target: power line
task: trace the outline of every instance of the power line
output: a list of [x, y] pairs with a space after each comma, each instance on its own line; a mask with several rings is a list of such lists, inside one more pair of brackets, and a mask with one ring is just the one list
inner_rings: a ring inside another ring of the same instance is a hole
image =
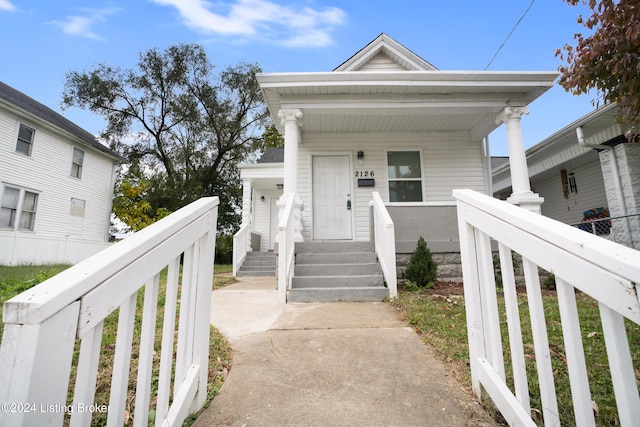
[[528, 7], [514, 26], [511, 31], [497, 50], [487, 65], [484, 69], [485, 72], [490, 66], [499, 53], [511, 36], [515, 30], [527, 14], [535, 2], [535, 0], [532, 0]]

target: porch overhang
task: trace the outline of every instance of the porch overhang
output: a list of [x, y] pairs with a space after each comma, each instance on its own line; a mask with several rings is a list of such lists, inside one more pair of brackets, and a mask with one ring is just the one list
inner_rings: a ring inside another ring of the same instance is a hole
[[412, 132], [438, 131], [468, 131], [472, 140], [480, 140], [499, 126], [494, 120], [507, 104], [515, 107], [525, 106], [553, 86], [558, 72], [484, 72], [462, 71], [407, 71], [397, 72], [337, 71], [326, 73], [274, 73], [258, 75], [258, 80], [274, 121], [280, 132], [284, 130], [277, 116], [279, 109], [296, 108], [303, 110], [304, 118], [301, 130], [307, 132]]
[[256, 164], [242, 164], [238, 165], [242, 180], [251, 180], [253, 189], [254, 188], [261, 191], [273, 191], [278, 190], [278, 185], [283, 185], [284, 175], [284, 163], [258, 163]]

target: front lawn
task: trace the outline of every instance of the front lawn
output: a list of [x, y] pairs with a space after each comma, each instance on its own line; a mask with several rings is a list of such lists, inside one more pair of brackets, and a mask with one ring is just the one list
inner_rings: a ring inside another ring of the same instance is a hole
[[[48, 265], [46, 266], [0, 266], [0, 303], [4, 304], [5, 301], [66, 269], [70, 265]], [[108, 404], [118, 319], [118, 309], [106, 317], [104, 324], [102, 345], [97, 378], [95, 401], [98, 405]], [[231, 366], [231, 350], [225, 339], [215, 328], [211, 327], [210, 335], [209, 380], [206, 406], [218, 392]], [[135, 329], [133, 343], [128, 396], [125, 415], [127, 419], [125, 425], [131, 425], [133, 420], [136, 379], [140, 332], [139, 324], [142, 317], [142, 301], [144, 290], [138, 291], [138, 300]], [[231, 271], [231, 266], [215, 265], [214, 288], [235, 282], [234, 278], [226, 274]], [[162, 329], [160, 320], [156, 329], [155, 348], [158, 358], [154, 357], [154, 369], [152, 387], [152, 396], [157, 389], [157, 377]], [[162, 319], [164, 310], [166, 275], [166, 269], [160, 274], [160, 289], [158, 301], [158, 319]], [[93, 417], [91, 425], [98, 426], [105, 425], [107, 413], [96, 412]], [[75, 375], [75, 367], [79, 350], [79, 343], [77, 341], [72, 371], [72, 379]], [[155, 415], [154, 400], [148, 416], [152, 421]], [[69, 405], [73, 395], [73, 390], [69, 389]], [[192, 417], [184, 424], [189, 425], [196, 417]], [[0, 334], [4, 324], [0, 321]]]
[[[402, 314], [421, 336], [425, 342], [433, 347], [465, 386], [471, 387], [464, 300], [461, 286], [439, 283], [434, 289], [400, 293], [398, 297], [390, 302]], [[577, 293], [577, 301], [586, 361], [597, 426], [610, 426], [619, 424], [597, 302], [583, 293]], [[575, 425], [557, 298], [554, 291], [545, 291], [543, 296], [560, 416], [563, 425]], [[532, 411], [540, 425], [542, 411], [539, 394], [536, 366], [526, 296], [523, 292], [519, 297], [521, 320]], [[499, 297], [503, 344], [507, 382], [513, 391], [513, 378], [511, 369], [506, 318], [504, 312], [503, 299]], [[640, 326], [625, 320], [634, 366], [640, 366]], [[636, 379], [640, 382], [640, 371], [636, 369]]]

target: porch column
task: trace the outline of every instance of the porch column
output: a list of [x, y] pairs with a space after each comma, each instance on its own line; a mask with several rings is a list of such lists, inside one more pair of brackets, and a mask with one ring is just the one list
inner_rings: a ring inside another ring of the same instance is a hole
[[297, 174], [298, 152], [298, 145], [300, 142], [300, 132], [299, 127], [302, 123], [303, 114], [301, 109], [281, 109], [278, 114], [285, 129], [284, 140], [284, 189], [283, 194], [292, 193], [297, 193]]
[[[252, 180], [245, 178], [243, 181], [242, 209], [242, 225], [248, 225], [251, 230], [252, 201]], [[251, 234], [249, 231], [247, 241], [247, 252], [252, 251], [251, 244]]]
[[497, 116], [496, 123], [505, 123], [506, 127], [512, 186], [512, 195], [506, 200], [523, 208], [538, 213], [542, 212], [540, 207], [544, 200], [538, 194], [531, 191], [525, 152], [520, 122], [523, 115], [529, 114], [527, 107], [512, 107], [508, 106]]

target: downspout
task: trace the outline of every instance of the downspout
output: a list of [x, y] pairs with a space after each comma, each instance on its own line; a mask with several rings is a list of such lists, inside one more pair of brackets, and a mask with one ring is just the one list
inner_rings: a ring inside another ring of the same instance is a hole
[[491, 160], [490, 149], [489, 138], [487, 135], [483, 140], [483, 144], [485, 159], [485, 181], [487, 190], [487, 194], [491, 197], [493, 197], [492, 178]]
[[[609, 157], [612, 170], [615, 194], [620, 208], [620, 216], [627, 216], [627, 210], [620, 177], [618, 164], [616, 155], [613, 147], [601, 144], [587, 143], [585, 140], [583, 130], [581, 126], [576, 128], [576, 133], [579, 145], [586, 148], [603, 149], [609, 153]], [[631, 233], [628, 218], [625, 218], [627, 236], [631, 239]], [[630, 241], [630, 243], [632, 247], [634, 242]]]

